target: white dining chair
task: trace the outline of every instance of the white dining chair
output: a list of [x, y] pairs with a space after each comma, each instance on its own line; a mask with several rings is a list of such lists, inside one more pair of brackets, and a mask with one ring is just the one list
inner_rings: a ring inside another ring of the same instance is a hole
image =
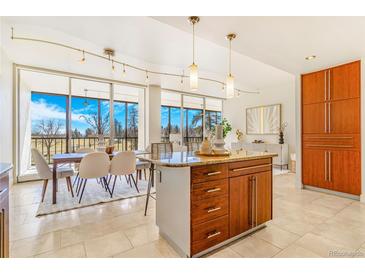
[[103, 183], [105, 188], [109, 193], [112, 199], [112, 192], [111, 192], [106, 178], [109, 174], [110, 164], [109, 156], [104, 152], [93, 152], [88, 154], [83, 157], [80, 163], [79, 169], [80, 185], [77, 190], [77, 196], [79, 196], [79, 204], [81, 202], [83, 195], [88, 179], [96, 179], [100, 178], [102, 183]]
[[[41, 201], [43, 203], [46, 192], [48, 183], [49, 180], [53, 178], [53, 173], [47, 163], [45, 159], [37, 149], [33, 148], [32, 147], [31, 152], [37, 171], [38, 175], [44, 182], [43, 185]], [[72, 187], [71, 178], [74, 174], [74, 172], [72, 168], [68, 167], [61, 167], [57, 168], [57, 179], [66, 178], [67, 186], [69, 193], [70, 191], [73, 198], [74, 196], [73, 189]]]
[[116, 182], [118, 176], [125, 176], [129, 179], [129, 183], [133, 182], [138, 193], [139, 193], [139, 188], [138, 190], [137, 182], [134, 177], [133, 175], [136, 171], [136, 157], [134, 152], [132, 151], [126, 151], [122, 152], [119, 152], [115, 155], [111, 161], [110, 170], [110, 176], [114, 176], [114, 180], [112, 190], [113, 194]]
[[[73, 184], [74, 187], [77, 182], [77, 186], [78, 185], [80, 180], [79, 178], [79, 174], [78, 169], [79, 171], [79, 165], [80, 165], [79, 163], [75, 163], [75, 166], [74, 166], [76, 173], [77, 171]], [[75, 153], [90, 153], [95, 151], [94, 149], [86, 147], [87, 148], [81, 148], [75, 151]]]

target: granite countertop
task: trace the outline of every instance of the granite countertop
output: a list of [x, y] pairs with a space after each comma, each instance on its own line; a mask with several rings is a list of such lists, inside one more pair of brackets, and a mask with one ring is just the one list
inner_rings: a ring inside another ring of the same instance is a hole
[[203, 156], [197, 155], [193, 152], [178, 152], [159, 154], [153, 154], [137, 155], [137, 159], [143, 160], [154, 163], [159, 166], [176, 167], [182, 167], [212, 164], [231, 162], [248, 160], [265, 158], [274, 157], [278, 155], [274, 153], [262, 152], [249, 151], [242, 150], [238, 151], [231, 151], [231, 155], [227, 156]]
[[0, 163], [0, 175], [3, 175], [4, 174], [13, 168], [12, 164], [8, 163]]

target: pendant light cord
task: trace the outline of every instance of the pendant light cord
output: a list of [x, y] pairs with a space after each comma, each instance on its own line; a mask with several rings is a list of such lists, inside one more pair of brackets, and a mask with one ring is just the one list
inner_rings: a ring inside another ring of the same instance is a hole
[[193, 64], [195, 64], [195, 23], [193, 23]]
[[230, 39], [229, 42], [229, 76], [231, 76], [231, 45], [232, 39]]

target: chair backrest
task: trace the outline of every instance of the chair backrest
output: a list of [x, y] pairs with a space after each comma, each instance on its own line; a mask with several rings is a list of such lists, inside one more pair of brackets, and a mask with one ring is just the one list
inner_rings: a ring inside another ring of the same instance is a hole
[[81, 148], [76, 150], [75, 152], [78, 153], [90, 153], [95, 151], [94, 149], [87, 147], [83, 148]]
[[35, 163], [38, 174], [38, 175], [40, 178], [41, 179], [51, 179], [52, 177], [52, 173], [45, 159], [38, 150], [39, 149], [32, 148], [31, 151], [32, 156]]
[[104, 152], [93, 152], [88, 154], [83, 157], [80, 163], [79, 170], [79, 177], [84, 179], [95, 178], [99, 178], [107, 176], [109, 172], [110, 164], [109, 156]]
[[113, 158], [111, 162], [110, 170], [110, 174], [115, 175], [128, 175], [134, 173], [136, 170], [136, 157], [134, 152], [132, 151], [125, 151], [123, 152], [118, 152]]
[[169, 142], [165, 142], [167, 143], [152, 143], [151, 146], [151, 153], [154, 154], [172, 153], [173, 151], [173, 143]]
[[187, 152], [191, 152], [198, 151], [200, 148], [201, 142], [188, 142], [187, 145]]

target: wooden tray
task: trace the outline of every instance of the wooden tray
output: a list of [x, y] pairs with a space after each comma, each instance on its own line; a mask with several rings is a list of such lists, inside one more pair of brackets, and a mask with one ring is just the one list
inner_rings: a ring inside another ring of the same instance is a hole
[[230, 151], [226, 151], [225, 153], [221, 154], [216, 154], [213, 152], [209, 154], [205, 153], [201, 153], [200, 151], [195, 151], [195, 154], [201, 156], [212, 156], [216, 157], [221, 156], [229, 156], [231, 154]]

